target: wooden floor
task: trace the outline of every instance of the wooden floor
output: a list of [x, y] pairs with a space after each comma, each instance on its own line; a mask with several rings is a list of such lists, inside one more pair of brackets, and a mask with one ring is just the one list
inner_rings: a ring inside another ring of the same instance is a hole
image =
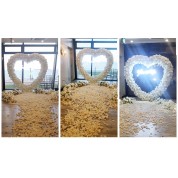
[[[115, 109], [110, 109], [109, 112], [109, 118], [107, 120], [103, 120], [101, 123], [103, 127], [103, 128], [100, 134], [100, 137], [117, 137], [118, 133], [117, 135], [117, 110]], [[61, 105], [61, 117], [63, 117], [67, 114], [67, 110], [70, 109], [66, 106]]]
[[12, 126], [14, 122], [17, 118], [16, 119], [16, 114], [20, 111], [19, 107], [15, 104], [7, 104], [3, 102], [2, 103], [2, 137], [11, 137], [12, 135]]
[[103, 130], [101, 131], [101, 135], [99, 136], [103, 137], [101, 136], [112, 137], [117, 137], [117, 110], [115, 109], [110, 109], [109, 112], [109, 117], [108, 119], [103, 121], [102, 123], [103, 127]]
[[[7, 104], [3, 102], [2, 103], [2, 137], [11, 137], [12, 135], [12, 127], [16, 119], [17, 119], [19, 118], [15, 115], [20, 111], [20, 108], [17, 106], [19, 105], [13, 104]], [[58, 105], [54, 105], [52, 108], [52, 112], [58, 114]], [[58, 125], [58, 118], [56, 121]]]

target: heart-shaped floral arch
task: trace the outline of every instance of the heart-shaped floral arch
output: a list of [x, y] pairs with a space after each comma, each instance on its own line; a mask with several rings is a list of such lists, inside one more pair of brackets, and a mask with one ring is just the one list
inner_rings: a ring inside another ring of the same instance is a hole
[[[18, 89], [20, 89], [24, 91], [30, 91], [38, 86], [43, 80], [46, 74], [48, 67], [47, 61], [44, 56], [40, 55], [41, 54], [34, 53], [29, 55], [21, 53], [17, 53], [10, 57], [10, 58], [7, 64], [7, 68], [9, 76], [14, 83]], [[20, 79], [16, 76], [14, 67], [16, 62], [20, 60], [28, 63], [34, 61], [38, 61], [41, 65], [41, 69], [39, 73], [37, 78], [29, 85], [26, 85], [22, 83]]]
[[[125, 67], [125, 75], [126, 81], [131, 90], [133, 91], [135, 95], [139, 97], [140, 99], [145, 100], [151, 101], [154, 100], [160, 96], [165, 92], [171, 81], [173, 74], [173, 67], [171, 63], [168, 58], [165, 57], [160, 55], [155, 55], [150, 57], [139, 55], [135, 55], [127, 60]], [[160, 66], [164, 69], [163, 76], [161, 80], [159, 85], [153, 90], [151, 92], [147, 93], [141, 90], [141, 89], [136, 83], [133, 77], [133, 72], [132, 74], [133, 69], [136, 64], [141, 64], [149, 68], [150, 67], [155, 65], [159, 65]]]
[[[83, 75], [85, 79], [91, 83], [95, 83], [100, 81], [104, 79], [110, 71], [112, 67], [113, 61], [113, 56], [111, 52], [107, 50], [102, 48], [101, 49], [93, 50], [95, 49], [86, 48], [82, 50], [78, 53], [76, 61], [77, 66], [81, 74]], [[101, 56], [102, 55], [106, 57], [107, 61], [105, 68], [104, 68], [103, 72], [102, 72], [98, 75], [94, 77], [90, 76], [86, 71], [82, 65], [83, 56], [84, 57], [86, 55], [91, 55], [93, 57]]]

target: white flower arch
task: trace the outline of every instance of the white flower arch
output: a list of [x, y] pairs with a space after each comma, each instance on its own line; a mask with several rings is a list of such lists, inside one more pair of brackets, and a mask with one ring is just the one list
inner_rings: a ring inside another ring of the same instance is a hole
[[[47, 61], [44, 56], [40, 55], [41, 54], [34, 53], [29, 55], [21, 53], [17, 53], [10, 57], [10, 58], [7, 64], [7, 68], [9, 76], [16, 86], [18, 88], [24, 91], [30, 91], [38, 86], [43, 80], [46, 74], [48, 67]], [[26, 85], [22, 83], [20, 79], [16, 76], [14, 67], [16, 62], [20, 60], [28, 63], [34, 61], [38, 61], [41, 65], [41, 69], [38, 76], [30, 85]]]
[[[139, 55], [135, 55], [127, 60], [125, 67], [125, 75], [126, 81], [131, 90], [133, 91], [136, 96], [143, 100], [148, 100], [150, 101], [155, 99], [162, 95], [165, 91], [169, 85], [171, 81], [173, 74], [173, 67], [171, 63], [168, 58], [165, 57], [160, 55], [154, 55], [150, 57]], [[150, 67], [156, 65], [157, 65], [161, 66], [164, 70], [163, 76], [160, 83], [155, 89], [148, 93], [145, 92], [141, 90], [141, 89], [136, 83], [133, 77], [133, 72], [132, 74], [133, 68], [136, 64], [141, 64], [149, 68]]]
[[[77, 66], [80, 72], [84, 77], [85, 79], [91, 83], [95, 83], [99, 81], [100, 81], [105, 78], [110, 71], [112, 67], [113, 61], [113, 56], [111, 52], [107, 50], [102, 48], [101, 49], [93, 50], [95, 49], [86, 48], [82, 50], [78, 53], [76, 61]], [[84, 57], [86, 55], [90, 55], [94, 57], [101, 56], [99, 55], [104, 55], [106, 57], [107, 61], [107, 63], [103, 71], [104, 72], [102, 72], [97, 76], [93, 77], [88, 74], [82, 65], [83, 56]]]

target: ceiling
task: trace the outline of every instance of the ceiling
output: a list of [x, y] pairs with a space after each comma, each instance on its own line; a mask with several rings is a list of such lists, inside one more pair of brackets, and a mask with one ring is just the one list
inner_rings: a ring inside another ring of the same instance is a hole
[[125, 44], [128, 44], [131, 43], [129, 44], [134, 43], [163, 43], [172, 42], [176, 42], [176, 38], [128, 38], [122, 38], [123, 43], [124, 41], [124, 39], [125, 39]]
[[2, 43], [56, 43], [58, 42], [58, 38], [2, 38]]

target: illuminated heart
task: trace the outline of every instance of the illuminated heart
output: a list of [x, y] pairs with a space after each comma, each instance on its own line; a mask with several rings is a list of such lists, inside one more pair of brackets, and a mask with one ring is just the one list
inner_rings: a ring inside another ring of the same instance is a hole
[[[104, 79], [110, 71], [112, 67], [113, 61], [113, 56], [111, 52], [105, 49], [100, 49], [96, 50], [88, 48], [86, 48], [82, 50], [78, 53], [76, 61], [77, 66], [80, 72], [84, 77], [85, 79], [91, 83], [95, 83], [100, 81]], [[83, 56], [84, 57], [86, 55], [91, 55], [93, 57], [97, 57], [102, 55], [106, 57], [107, 61], [106, 65], [103, 71], [98, 75], [94, 77], [90, 76], [86, 71], [82, 65]]]
[[[165, 57], [160, 55], [156, 55], [149, 57], [140, 55], [136, 55], [128, 59], [125, 66], [125, 75], [126, 81], [131, 90], [133, 91], [136, 96], [143, 100], [150, 100], [150, 101], [155, 99], [162, 95], [166, 90], [170, 83], [173, 75], [173, 67], [171, 63], [168, 58]], [[147, 67], [148, 68], [155, 65], [158, 65], [162, 67], [164, 71], [163, 74], [163, 76], [159, 84], [155, 89], [148, 93], [145, 92], [141, 90], [141, 89], [136, 83], [133, 77], [133, 72], [132, 74], [133, 69], [136, 64], [141, 64]]]
[[163, 68], [157, 65], [152, 66], [148, 68], [145, 66], [141, 64], [136, 64], [133, 69], [133, 73], [134, 79], [138, 86], [144, 91], [148, 93], [155, 89], [155, 88], [160, 82], [163, 76], [163, 72], [164, 72]]
[[[26, 54], [18, 53], [12, 56], [11, 56], [7, 64], [7, 68], [9, 76], [16, 86], [20, 89], [24, 91], [29, 91], [37, 87], [43, 80], [46, 74], [48, 67], [47, 60], [41, 55], [36, 53], [28, 55]], [[29, 85], [26, 85], [22, 83], [20, 79], [16, 76], [14, 67], [16, 62], [20, 60], [23, 61], [27, 63], [34, 61], [38, 61], [41, 65], [41, 69], [39, 73], [37, 78]]]

